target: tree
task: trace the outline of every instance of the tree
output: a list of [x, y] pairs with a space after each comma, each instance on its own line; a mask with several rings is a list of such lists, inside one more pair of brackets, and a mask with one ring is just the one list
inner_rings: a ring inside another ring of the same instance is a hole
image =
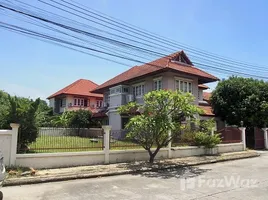
[[43, 100], [40, 100], [40, 102], [38, 106], [38, 108], [35, 114], [35, 118], [36, 124], [38, 127], [47, 127], [51, 126], [51, 121], [53, 117], [53, 109], [47, 105], [47, 102]]
[[215, 115], [219, 117], [226, 122], [231, 125], [235, 125], [240, 126], [242, 120], [246, 127], [255, 126], [263, 127], [268, 120], [267, 112], [268, 110], [268, 84], [263, 81], [250, 78], [234, 77], [230, 77], [228, 80], [220, 81], [216, 88], [212, 93], [211, 102]]
[[35, 100], [30, 99], [21, 97], [11, 96], [7, 92], [0, 91], [0, 129], [2, 128], [6, 129], [10, 128], [9, 123], [19, 123], [20, 125], [18, 143], [19, 143], [19, 147], [23, 145], [24, 146], [36, 140], [38, 133], [38, 129], [37, 127], [46, 122], [46, 121], [51, 114], [49, 109], [45, 101], [40, 100], [39, 98]]
[[80, 109], [76, 111], [72, 111], [74, 112], [71, 118], [70, 117], [69, 125], [74, 127], [83, 128], [89, 128], [92, 124], [92, 112], [88, 110]]
[[26, 145], [30, 143], [35, 141], [38, 135], [38, 131], [35, 120], [35, 115], [39, 105], [40, 101], [40, 99], [33, 100], [25, 98], [20, 98], [16, 97], [8, 96], [9, 102], [9, 112], [7, 116], [8, 121], [8, 125], [10, 123], [19, 123], [20, 125], [19, 140], [18, 139], [19, 145]]
[[95, 122], [92, 119], [92, 112], [88, 110], [80, 109], [76, 111], [66, 111], [64, 112], [60, 115], [55, 116], [52, 122], [53, 125], [59, 127], [67, 127], [84, 128], [89, 128], [93, 126], [95, 126]]
[[[193, 105], [194, 98], [191, 94], [178, 92], [178, 91], [161, 90], [159, 91], [154, 91], [147, 93], [144, 97], [144, 105], [137, 104], [136, 102], [130, 102], [129, 104], [122, 106], [118, 109], [119, 113], [124, 114], [128, 114], [132, 116], [127, 125], [126, 124], [126, 129], [129, 131], [127, 136], [131, 139], [135, 140], [139, 144], [146, 150], [148, 151], [150, 157], [149, 161], [152, 163], [155, 157], [161, 148], [167, 146], [170, 141], [177, 137], [180, 131], [184, 126], [182, 122], [187, 118], [192, 118], [194, 115], [199, 113], [200, 111], [197, 106]], [[138, 111], [142, 114], [135, 115]]]
[[8, 119], [7, 117], [9, 112], [9, 105], [8, 94], [5, 92], [0, 90], [0, 128], [6, 129], [9, 128]]

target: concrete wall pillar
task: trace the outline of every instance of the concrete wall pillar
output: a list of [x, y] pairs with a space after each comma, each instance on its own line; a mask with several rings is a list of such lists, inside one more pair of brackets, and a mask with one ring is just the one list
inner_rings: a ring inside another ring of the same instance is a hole
[[10, 156], [10, 165], [15, 165], [16, 163], [17, 146], [18, 138], [18, 130], [20, 125], [15, 123], [11, 123], [10, 125], [12, 129], [11, 147]]
[[[168, 158], [172, 158], [172, 142], [171, 140], [168, 144]], [[170, 138], [172, 134], [170, 129], [168, 132], [169, 138]]]
[[245, 127], [241, 127], [239, 128], [241, 132], [241, 136], [243, 145], [243, 150], [246, 150], [246, 136], [245, 132], [246, 128]]
[[264, 141], [265, 149], [268, 149], [268, 139], [267, 132], [268, 128], [262, 128], [262, 129], [264, 132]]
[[104, 147], [105, 159], [104, 163], [107, 164], [109, 164], [109, 159], [110, 161], [109, 157], [110, 149], [110, 132], [112, 128], [111, 126], [102, 126], [102, 128], [104, 131]]

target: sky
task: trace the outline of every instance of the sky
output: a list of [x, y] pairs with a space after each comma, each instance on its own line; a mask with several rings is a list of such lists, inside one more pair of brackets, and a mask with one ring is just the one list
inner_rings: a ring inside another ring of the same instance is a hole
[[[212, 0], [190, 0], [186, 1], [178, 0], [159, 0], [155, 1], [151, 0], [129, 0], [125, 1], [121, 0], [80, 0], [79, 2], [84, 5], [121, 20], [179, 42], [233, 59], [265, 66], [268, 60], [267, 54], [268, 50], [268, 29], [266, 25], [268, 24], [268, 1], [264, 0], [249, 1], [235, 0], [237, 1], [225, 0], [218, 1]], [[34, 98], [40, 97], [44, 99], [55, 92], [80, 78], [88, 79], [98, 84], [100, 84], [122, 72], [130, 68], [67, 49], [4, 30], [0, 28], [0, 89], [15, 95]], [[225, 75], [209, 71], [220, 78], [224, 78]], [[22, 0], [31, 4], [34, 1], [28, 0]], [[215, 84], [211, 84], [211, 89], [215, 88]], [[264, 75], [260, 70], [259, 74]]]

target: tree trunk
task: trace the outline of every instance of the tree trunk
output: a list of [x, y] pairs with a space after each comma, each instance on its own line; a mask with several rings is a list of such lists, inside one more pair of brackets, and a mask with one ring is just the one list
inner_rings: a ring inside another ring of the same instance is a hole
[[152, 163], [154, 162], [155, 157], [159, 151], [161, 147], [157, 147], [155, 151], [152, 153], [150, 149], [148, 150], [150, 157], [149, 162]]
[[151, 154], [150, 157], [149, 162], [152, 163], [154, 162], [154, 159], [156, 154]]

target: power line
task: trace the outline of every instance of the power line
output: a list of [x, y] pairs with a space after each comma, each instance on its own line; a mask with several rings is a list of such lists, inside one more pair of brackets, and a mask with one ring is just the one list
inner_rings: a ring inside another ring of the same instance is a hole
[[[51, 6], [53, 6], [63, 11], [74, 15], [98, 24], [103, 26], [107, 28], [111, 28], [112, 29], [131, 36], [134, 37], [133, 35], [127, 33], [114, 28], [109, 27], [111, 26], [104, 25], [91, 19], [87, 18], [86, 18], [82, 16], [58, 7], [54, 5], [48, 3], [41, 0], [39, 0], [39, 1]], [[82, 12], [76, 9], [74, 9], [61, 3], [59, 3], [54, 0], [49, 0], [51, 1], [62, 6], [63, 6], [81, 13], [87, 16], [89, 16], [99, 20], [107, 23], [107, 21], [95, 17], [84, 12]], [[175, 46], [169, 43], [168, 43], [169, 46], [167, 46], [160, 45], [156, 43], [151, 41], [145, 40], [143, 38], [137, 37], [136, 38], [140, 39], [147, 42], [151, 42], [153, 44], [172, 50], [172, 51], [176, 51], [177, 50], [172, 49], [169, 47], [170, 46]], [[235, 67], [225, 63], [220, 63], [224, 59], [218, 58], [216, 62], [212, 60], [210, 60], [210, 62], [214, 62], [215, 64], [219, 64], [223, 65], [227, 67]], [[247, 69], [250, 70], [259, 70], [264, 71], [264, 69], [262, 68], [255, 68], [251, 66], [252, 67]], [[128, 31], [133, 32], [135, 31], [127, 29], [124, 27], [119, 26], [116, 24], [111, 24], [117, 27], [119, 27], [125, 30], [130, 30]], [[145, 44], [137, 41], [133, 41], [135, 42], [152, 47], [160, 49], [159, 48], [159, 47], [154, 46]], [[143, 34], [139, 34], [138, 32], [135, 32], [137, 34], [142, 35], [147, 38], [154, 39], [154, 41], [156, 37], [153, 38]], [[77, 7], [82, 10], [87, 11], [94, 14], [94, 13], [82, 7]], [[241, 66], [245, 67], [246, 66], [240, 64], [236, 64], [235, 68], [239, 68], [239, 66]], [[73, 6], [75, 6], [75, 5], [64, 0], [61, 0], [64, 2], [69, 4]], [[203, 55], [205, 53], [200, 52], [196, 53], [199, 55]], [[197, 51], [192, 51], [195, 49], [191, 49], [188, 51], [192, 52], [196, 52]], [[110, 18], [104, 17], [105, 19], [109, 19]], [[228, 61], [227, 63], [232, 63]], [[120, 25], [123, 23], [119, 23]], [[239, 69], [243, 69], [245, 68], [241, 68]], [[112, 20], [113, 22], [115, 21], [113, 20]], [[162, 47], [161, 50], [163, 50]], [[211, 58], [211, 56], [208, 57]], [[100, 16], [102, 15], [97, 15]]]
[[[119, 24], [123, 26], [123, 27], [127, 27], [131, 29], [132, 30], [139, 31], [145, 35], [143, 36], [148, 36], [148, 35], [158, 39], [162, 41], [168, 42], [170, 44], [176, 45], [183, 49], [184, 49], [190, 52], [189, 50], [194, 50], [192, 51], [200, 53], [203, 55], [209, 56], [213, 56], [216, 58], [221, 59], [221, 60], [229, 63], [233, 63], [246, 66], [255, 67], [262, 67], [255, 64], [242, 62], [242, 61], [233, 60], [233, 59], [221, 56], [217, 54], [209, 52], [204, 50], [198, 49], [189, 45], [184, 44], [166, 37], [160, 35], [149, 31], [147, 30], [131, 24], [119, 19], [113, 17], [96, 10], [77, 2], [78, 1], [71, 0], [70, 1], [75, 3], [77, 5], [84, 6], [79, 8], [86, 10], [84, 9], [86, 8], [90, 10], [87, 10], [87, 11], [98, 16], [103, 17], [106, 19]], [[64, 0], [63, 0], [61, 1], [68, 2]]]
[[[45, 22], [50, 23], [57, 26], [82, 34], [89, 33], [82, 30], [76, 29], [72, 27], [64, 25], [60, 23], [54, 22], [50, 20], [45, 19], [41, 17], [35, 16], [31, 14], [25, 13], [21, 11], [20, 11], [17, 13], [23, 14], [27, 16], [32, 17], [35, 19], [37, 19]], [[133, 59], [129, 57], [122, 57], [124, 56], [118, 57], [118, 54], [107, 54], [107, 52], [101, 51], [98, 50], [97, 52], [106, 54], [112, 56], [117, 57], [123, 59], [129, 60], [135, 62], [137, 62], [143, 64], [146, 62], [142, 61], [136, 59]], [[247, 75], [261, 78], [265, 78], [263, 77], [239, 72], [231, 70], [225, 70], [226, 72], [231, 73], [229, 72], [234, 73]], [[85, 48], [85, 46], [78, 45], [74, 43], [68, 43], [66, 44], [77, 46], [75, 47]], [[213, 67], [213, 66], [207, 65], [203, 63], [196, 63], [210, 68], [214, 68]], [[86, 48], [87, 50], [96, 51], [96, 49], [88, 48]], [[215, 69], [219, 70], [224, 71], [224, 69], [220, 68], [216, 68], [214, 67]], [[16, 12], [16, 9], [11, 9], [11, 11]], [[65, 42], [67, 41], [57, 40], [59, 42]], [[118, 41], [114, 40], [112, 41], [118, 44]], [[101, 40], [104, 38], [96, 38]], [[136, 46], [135, 46], [138, 50], [140, 48]], [[122, 47], [122, 45], [119, 41], [119, 45], [121, 45]], [[51, 38], [46, 38], [49, 39], [53, 39]], [[148, 49], [144, 49], [142, 50], [146, 50]], [[156, 53], [158, 52], [153, 52]], [[90, 34], [89, 36], [91, 36]]]

